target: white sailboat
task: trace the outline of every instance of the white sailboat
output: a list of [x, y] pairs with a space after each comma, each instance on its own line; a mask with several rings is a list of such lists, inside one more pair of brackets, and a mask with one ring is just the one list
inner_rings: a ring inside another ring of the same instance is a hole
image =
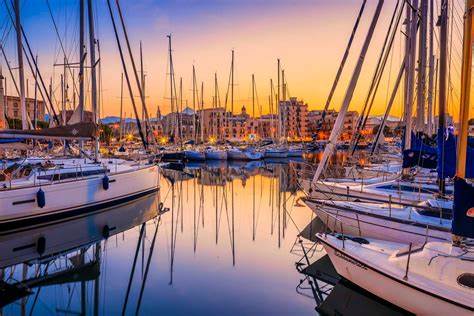
[[[464, 23], [463, 55], [461, 89], [460, 126], [458, 154], [454, 192], [454, 202], [452, 228], [452, 241], [429, 242], [421, 244], [410, 243], [409, 245], [380, 240], [357, 238], [340, 235], [335, 236], [320, 234], [316, 235], [327, 252], [338, 273], [348, 280], [370, 292], [412, 313], [422, 315], [472, 315], [474, 311], [474, 211], [474, 186], [465, 180], [468, 133], [469, 100], [472, 69], [472, 35], [474, 0], [468, 0], [466, 4], [466, 11]], [[440, 102], [445, 102], [446, 94], [447, 32], [448, 0], [442, 0], [440, 22]]]
[[[97, 118], [97, 98], [95, 72], [95, 66], [91, 70], [91, 101], [94, 114], [94, 122], [85, 122], [42, 130], [22, 131], [8, 130], [2, 132], [0, 137], [9, 137], [41, 139], [66, 139], [82, 141], [91, 140], [94, 148], [94, 159], [69, 157], [60, 159], [25, 160], [17, 168], [0, 182], [0, 232], [4, 233], [13, 230], [23, 229], [28, 226], [60, 221], [67, 217], [75, 217], [136, 199], [159, 189], [159, 175], [157, 166], [147, 161], [143, 163], [118, 159], [108, 159], [100, 158], [98, 154]], [[94, 20], [92, 2], [88, 1], [88, 9], [91, 65], [95, 65], [95, 41], [93, 24]], [[15, 176], [20, 169], [29, 170], [21, 176]], [[124, 73], [131, 90], [128, 74], [124, 66]], [[83, 105], [84, 95], [81, 88], [80, 104]], [[81, 19], [83, 19], [84, 8], [81, 4]], [[120, 44], [118, 41], [122, 62], [124, 62]], [[128, 38], [124, 28], [124, 33], [128, 43]], [[117, 27], [113, 19], [115, 32]], [[78, 110], [82, 111], [82, 105]]]

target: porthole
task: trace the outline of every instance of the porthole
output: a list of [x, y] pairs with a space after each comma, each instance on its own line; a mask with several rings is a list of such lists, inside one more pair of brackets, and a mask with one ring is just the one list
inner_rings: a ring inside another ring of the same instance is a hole
[[457, 282], [462, 286], [472, 289], [474, 289], [474, 274], [470, 273], [463, 273], [458, 277]]

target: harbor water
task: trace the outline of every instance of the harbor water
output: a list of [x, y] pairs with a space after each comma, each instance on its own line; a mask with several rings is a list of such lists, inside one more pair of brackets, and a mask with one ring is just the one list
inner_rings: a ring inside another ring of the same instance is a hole
[[[315, 301], [295, 291], [301, 277], [294, 264], [301, 258], [301, 249], [296, 236], [315, 217], [310, 209], [298, 202], [299, 192], [289, 164], [253, 162], [240, 164], [188, 165], [183, 171], [163, 170], [160, 192], [123, 206], [87, 217], [0, 237], [1, 258], [3, 285], [3, 293], [0, 303], [2, 315], [91, 314], [154, 314], [257, 314], [308, 315], [315, 314]], [[47, 249], [54, 248], [53, 253], [39, 258], [37, 250], [26, 248], [43, 235]], [[22, 285], [29, 285], [26, 292]], [[164, 205], [160, 212], [160, 201]]]

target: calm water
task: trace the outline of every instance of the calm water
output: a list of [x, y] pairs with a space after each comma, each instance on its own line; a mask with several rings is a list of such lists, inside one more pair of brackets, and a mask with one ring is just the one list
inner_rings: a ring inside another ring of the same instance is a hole
[[[10, 284], [25, 284], [31, 290], [27, 294], [21, 287], [9, 288], [0, 295], [3, 315], [58, 314], [120, 314], [126, 303], [126, 314], [161, 314], [259, 314], [314, 315], [315, 300], [299, 294], [295, 290], [302, 276], [295, 270], [295, 262], [301, 258], [301, 252], [291, 251], [297, 235], [314, 217], [311, 211], [297, 202], [296, 179], [287, 164], [258, 163], [223, 165], [191, 165], [182, 172], [166, 170], [161, 180], [160, 193], [100, 214], [81, 219], [0, 238], [0, 266], [9, 266], [3, 269], [3, 279]], [[45, 258], [38, 261], [35, 249], [31, 248], [42, 235], [46, 240]], [[160, 200], [169, 211], [157, 216]], [[101, 237], [109, 232], [110, 236], [106, 241]], [[130, 283], [130, 290], [127, 297], [127, 288]], [[29, 264], [18, 264], [25, 261]]]

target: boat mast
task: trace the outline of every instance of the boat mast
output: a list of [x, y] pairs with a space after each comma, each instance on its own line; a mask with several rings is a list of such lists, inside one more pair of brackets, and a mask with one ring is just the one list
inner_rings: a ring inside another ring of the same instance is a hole
[[121, 74], [121, 80], [120, 99], [120, 117], [119, 134], [119, 143], [122, 139], [123, 135], [123, 71]]
[[[469, 130], [469, 125], [470, 95], [472, 66], [472, 47], [473, 43], [472, 38], [472, 32], [474, 31], [473, 24], [473, 18], [474, 0], [466, 0], [466, 12], [464, 22], [463, 51], [461, 78], [461, 98], [459, 121], [459, 139], [456, 170], [456, 176], [462, 179], [464, 179], [466, 175], [467, 150]], [[447, 2], [447, 0], [443, 0], [443, 2]], [[447, 22], [445, 20], [441, 22]]]
[[270, 112], [270, 130], [271, 134], [270, 135], [273, 141], [275, 140], [274, 120], [273, 118], [274, 113], [273, 104], [274, 91], [273, 90], [273, 81], [274, 80], [270, 79], [270, 94], [269, 98]]
[[[445, 130], [445, 113], [447, 98], [447, 83], [446, 79], [447, 71], [447, 33], [448, 4], [448, 0], [442, 0], [441, 4], [440, 27], [440, 46], [439, 69], [439, 89], [438, 93], [439, 105], [438, 114], [439, 118], [438, 127], [438, 134], [444, 136]], [[444, 195], [445, 189], [445, 182], [444, 175], [442, 175], [439, 180], [439, 191], [441, 195]], [[440, 147], [439, 159], [444, 160], [444, 144], [438, 144], [439, 149]], [[443, 160], [440, 164], [443, 165]], [[458, 157], [458, 163], [460, 158]]]
[[21, 112], [22, 122], [22, 129], [27, 131], [28, 127], [26, 106], [25, 91], [25, 83], [23, 61], [23, 49], [21, 23], [20, 4], [20, 0], [15, 0], [14, 3], [15, 18], [16, 26], [16, 36], [17, 46], [18, 66], [19, 77], [20, 101]]
[[234, 111], [234, 50], [232, 50], [231, 68], [231, 115], [233, 115]]
[[200, 129], [201, 139], [201, 143], [204, 143], [204, 121], [203, 123], [204, 115], [204, 95], [203, 97], [204, 91], [204, 84], [202, 81], [201, 86], [201, 104], [200, 123]]
[[[216, 115], [216, 119], [214, 120], [213, 121], [213, 136], [216, 137], [218, 133], [217, 130], [218, 129], [217, 122], [217, 109], [218, 105], [217, 96], [217, 91], [218, 87], [217, 82], [217, 75], [215, 72], [214, 77], [214, 110]], [[217, 186], [216, 189], [217, 190]], [[216, 192], [217, 195], [217, 191]]]
[[280, 68], [280, 60], [278, 57], [277, 62], [277, 100], [276, 111], [278, 115], [278, 142], [280, 142], [281, 137], [282, 117], [280, 105], [280, 77], [281, 73]]
[[197, 128], [196, 123], [196, 83], [196, 76], [195, 67], [193, 64], [193, 139], [196, 144], [197, 140], [196, 129]]
[[[85, 41], [84, 34], [85, 24], [84, 17], [85, 5], [84, 0], [79, 0], [79, 16], [80, 20], [79, 25], [80, 23], [79, 30], [79, 97], [78, 104], [80, 116], [80, 121], [83, 122], [84, 120], [84, 102], [85, 98], [84, 91], [84, 69], [85, 51], [85, 47], [84, 43]], [[81, 142], [81, 148], [82, 146], [82, 140]]]
[[[173, 113], [175, 109], [174, 96], [173, 90], [174, 86], [173, 87], [174, 77], [174, 70], [172, 56], [171, 35], [170, 33], [168, 36], [167, 34], [168, 42], [168, 49], [169, 53], [170, 69], [170, 101], [171, 113]], [[176, 116], [174, 124], [174, 142], [176, 145], [177, 141], [178, 133], [178, 128], [177, 124], [178, 120], [177, 116], [178, 114], [176, 110]]]
[[[91, 72], [91, 102], [94, 122], [97, 126], [98, 122], [97, 92], [96, 71], [95, 45], [94, 20], [93, 10], [92, 5], [92, 0], [88, 0], [88, 8], [89, 30], [90, 60]], [[99, 139], [97, 136], [95, 139], [95, 154], [94, 156], [96, 160], [99, 158]]]
[[360, 75], [365, 58], [367, 52], [376, 26], [385, 0], [379, 0], [367, 34], [359, 56], [358, 61], [354, 70], [340, 109], [339, 113], [330, 136], [328, 144], [327, 144], [322, 158], [318, 166], [313, 179], [313, 184], [317, 181], [325, 168], [328, 160], [336, 147], [336, 144], [343, 126], [344, 120], [356, 86]]
[[253, 123], [254, 133], [256, 133], [255, 125], [256, 121], [255, 116], [255, 81], [254, 74], [252, 74], [252, 117]]
[[435, 62], [434, 49], [434, 1], [430, 0], [429, 31], [429, 59], [428, 82], [428, 97], [427, 102], [428, 100], [427, 117], [427, 131], [429, 136], [433, 135], [433, 99], [434, 91], [433, 92], [434, 83]]
[[420, 15], [421, 13], [420, 20], [419, 47], [419, 56], [418, 69], [417, 92], [417, 115], [416, 130], [422, 132], [425, 130], [425, 102], [426, 98], [425, 94], [426, 80], [426, 64], [427, 46], [426, 48], [427, 40], [427, 22], [428, 4], [428, 0], [420, 0]]
[[411, 148], [412, 117], [413, 106], [414, 86], [415, 69], [416, 51], [416, 39], [418, 20], [418, 16], [416, 8], [418, 7], [418, 0], [412, 0], [411, 7], [409, 4], [407, 7], [407, 15], [411, 8], [411, 13], [410, 20], [406, 23], [410, 23], [409, 44], [409, 55], [407, 69], [407, 82], [406, 80], [407, 88], [407, 96], [405, 102], [405, 116], [404, 120], [406, 125], [405, 126], [405, 148]]

